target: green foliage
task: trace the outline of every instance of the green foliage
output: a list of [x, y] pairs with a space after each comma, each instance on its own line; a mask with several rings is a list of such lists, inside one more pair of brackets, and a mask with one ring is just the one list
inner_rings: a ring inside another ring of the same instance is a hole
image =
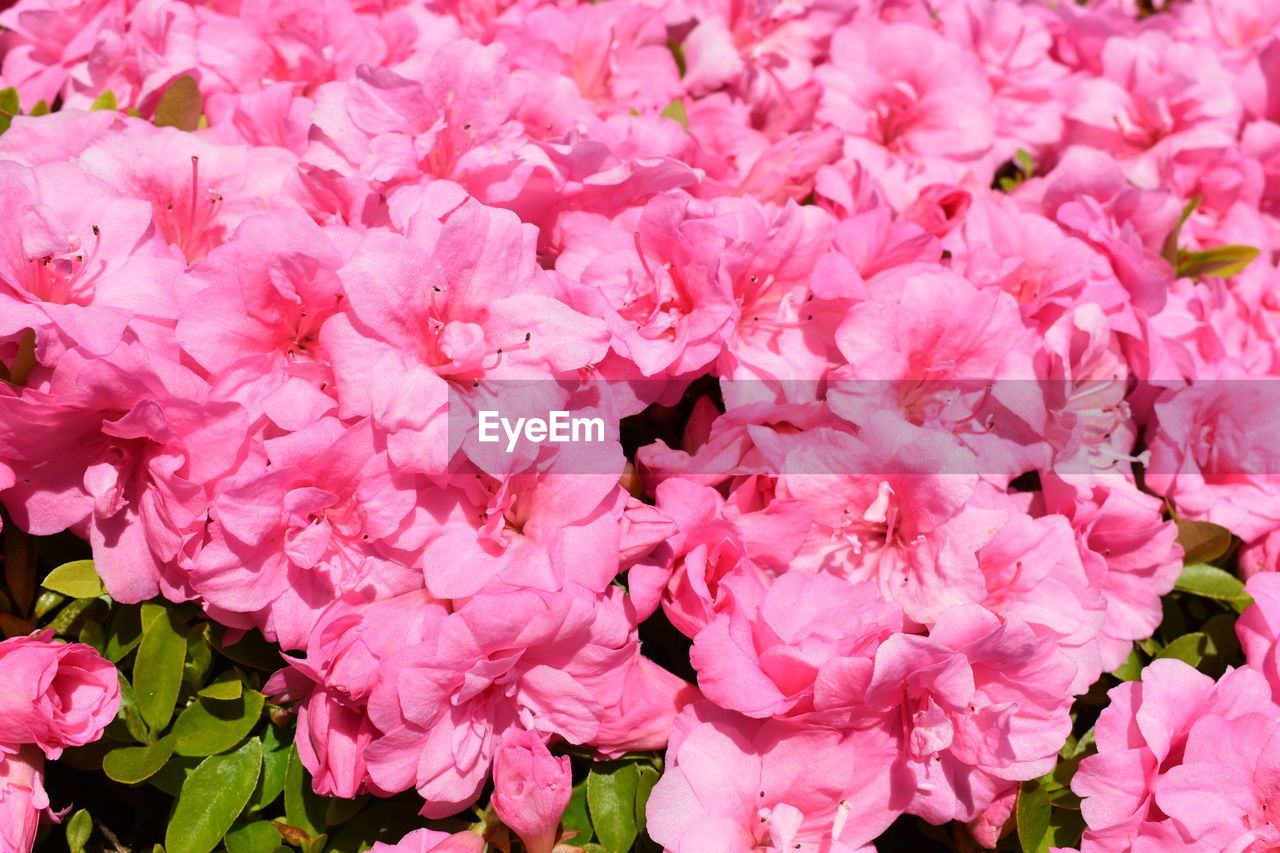
[[262, 744], [257, 738], [245, 741], [235, 752], [208, 757], [189, 774], [183, 783], [165, 838], [165, 849], [171, 853], [210, 853], [222, 840], [249, 801], [261, 772]]
[[[621, 760], [600, 762], [590, 767], [585, 782], [585, 798], [593, 834], [600, 849], [606, 853], [627, 853], [643, 830], [645, 823], [645, 810], [650, 793], [660, 774], [652, 759], [646, 756], [637, 758], [625, 757]], [[580, 815], [575, 814], [574, 819], [580, 821]], [[574, 798], [579, 796], [575, 787]]]
[[1202, 563], [1193, 563], [1185, 566], [1176, 584], [1175, 589], [1189, 594], [1222, 602], [1230, 606], [1238, 612], [1242, 612], [1252, 601], [1251, 597], [1245, 592], [1243, 583], [1234, 575], [1218, 567]]
[[44, 588], [75, 599], [91, 599], [105, 594], [105, 590], [91, 560], [79, 560], [64, 564], [56, 568], [45, 577], [41, 584]]
[[70, 853], [81, 853], [88, 841], [92, 832], [92, 819], [89, 812], [84, 809], [80, 809], [72, 815], [65, 825], [65, 834]]

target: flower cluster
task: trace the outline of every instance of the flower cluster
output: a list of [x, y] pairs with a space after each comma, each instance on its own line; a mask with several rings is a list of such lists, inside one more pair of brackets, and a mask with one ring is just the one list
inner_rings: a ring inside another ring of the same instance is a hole
[[[0, 500], [15, 525], [38, 536], [70, 529], [91, 543], [96, 566], [115, 601], [192, 601], [233, 632], [258, 630], [290, 655], [266, 689], [297, 708], [299, 752], [320, 793], [343, 797], [417, 790], [429, 819], [471, 807], [493, 777], [493, 807], [532, 852], [552, 849], [568, 783], [547, 745], [570, 744], [603, 758], [666, 747], [666, 769], [648, 804], [648, 834], [672, 853], [865, 850], [900, 814], [967, 823], [978, 842], [995, 846], [1023, 782], [1049, 772], [1072, 728], [1071, 703], [1154, 632], [1183, 563], [1176, 522], [1220, 524], [1241, 539], [1249, 571], [1275, 570], [1280, 549], [1280, 398], [1263, 380], [1280, 372], [1280, 3], [1239, 0], [1168, 4], [983, 0], [411, 0], [404, 2], [21, 0], [0, 14], [0, 78], [27, 108], [0, 138], [0, 431]], [[1205, 819], [1195, 784], [1228, 739], [1262, 793], [1232, 793], [1230, 829], [1258, 833], [1267, 789], [1265, 679], [1246, 669], [1210, 683], [1164, 662], [1115, 693], [1080, 781], [1094, 850], [1168, 850], [1173, 831], [1217, 847], [1227, 806]], [[531, 406], [607, 413], [604, 442], [506, 453], [464, 439], [470, 414]], [[689, 640], [687, 681], [641, 653], [641, 624], [667, 623]], [[1274, 685], [1274, 633], [1255, 612], [1245, 639]], [[399, 850], [472, 850], [475, 839], [420, 831]], [[1149, 705], [1177, 715], [1180, 735], [1134, 733]], [[1141, 764], [1121, 807], [1103, 787]]]
[[28, 637], [18, 637], [0, 642], [0, 682], [5, 688], [0, 697], [0, 851], [30, 851], [41, 819], [56, 820], [44, 787], [44, 758], [57, 759], [67, 747], [81, 746], [97, 740], [120, 706], [120, 691], [115, 668], [92, 648], [82, 644], [64, 644], [53, 640], [51, 631]]

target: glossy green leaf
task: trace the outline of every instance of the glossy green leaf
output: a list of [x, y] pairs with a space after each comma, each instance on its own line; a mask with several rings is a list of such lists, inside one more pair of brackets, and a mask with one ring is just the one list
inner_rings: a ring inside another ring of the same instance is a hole
[[239, 675], [235, 672], [228, 671], [218, 676], [215, 680], [198, 691], [199, 696], [211, 699], [227, 700], [239, 698], [243, 694], [244, 684]]
[[92, 819], [89, 812], [84, 809], [80, 809], [66, 822], [65, 833], [70, 853], [81, 853], [92, 834]]
[[171, 734], [150, 745], [117, 748], [108, 753], [103, 760], [103, 769], [108, 777], [118, 782], [129, 784], [135, 784], [146, 780], [161, 770], [172, 756], [176, 738]]
[[280, 832], [271, 821], [261, 820], [237, 828], [227, 833], [225, 843], [228, 853], [272, 853], [280, 846], [281, 838]]
[[133, 672], [133, 685], [139, 710], [143, 718], [153, 731], [163, 730], [171, 718], [182, 682], [186, 652], [186, 639], [183, 627], [174, 614], [161, 605], [145, 604], [142, 609], [143, 632]]
[[313, 837], [318, 835], [323, 826], [325, 806], [323, 799], [313, 793], [310, 777], [301, 763], [295, 746], [290, 747], [285, 777], [284, 798], [286, 822], [290, 825], [301, 829]]
[[574, 786], [571, 797], [561, 820], [565, 830], [573, 830], [579, 833], [569, 842], [578, 847], [591, 840], [594, 836], [587, 803], [587, 786], [585, 779]]
[[1185, 566], [1175, 586], [1175, 590], [1223, 602], [1241, 613], [1253, 600], [1244, 589], [1244, 585], [1237, 577], [1222, 569], [1206, 564], [1195, 563]]
[[167, 88], [157, 104], [153, 121], [156, 126], [171, 126], [186, 131], [193, 131], [198, 129], [203, 109], [202, 97], [196, 80], [191, 75], [182, 75], [174, 80]]
[[1203, 632], [1193, 632], [1174, 639], [1163, 648], [1157, 656], [1157, 659], [1175, 659], [1180, 660], [1194, 667], [1198, 667], [1204, 658], [1208, 648], [1208, 638]]
[[650, 765], [638, 765], [637, 791], [635, 801], [635, 820], [638, 832], [642, 835], [645, 831], [647, 823], [646, 816], [646, 808], [649, 797], [660, 776], [659, 770]]
[[210, 853], [222, 840], [248, 802], [256, 785], [261, 767], [262, 743], [256, 739], [247, 741], [236, 751], [207, 758], [191, 772], [185, 781], [166, 831], [165, 846], [169, 853]]
[[1046, 853], [1049, 849], [1048, 837], [1052, 815], [1052, 803], [1049, 791], [1043, 779], [1037, 779], [1022, 783], [1017, 794], [1015, 814], [1018, 837], [1023, 853]]
[[176, 753], [185, 756], [205, 756], [227, 751], [243, 740], [260, 720], [264, 702], [263, 694], [250, 690], [237, 699], [223, 700], [199, 698], [180, 713], [172, 729], [173, 734], [177, 736]]
[[1259, 254], [1259, 248], [1243, 245], [1223, 245], [1208, 250], [1196, 252], [1179, 252], [1176, 270], [1178, 278], [1194, 278], [1204, 276], [1212, 276], [1227, 278], [1236, 275], [1245, 269]]
[[591, 768], [587, 780], [587, 795], [589, 810], [595, 834], [601, 845], [610, 853], [628, 853], [638, 833], [636, 818], [636, 802], [639, 783], [639, 768], [636, 762], [612, 761], [598, 763]]
[[263, 736], [263, 771], [252, 802], [254, 810], [260, 810], [272, 804], [283, 792], [290, 753], [290, 744], [282, 738], [277, 726], [269, 724]]
[[28, 113], [31, 116], [40, 116], [50, 114], [50, 109], [48, 103], [42, 99], [36, 103]]

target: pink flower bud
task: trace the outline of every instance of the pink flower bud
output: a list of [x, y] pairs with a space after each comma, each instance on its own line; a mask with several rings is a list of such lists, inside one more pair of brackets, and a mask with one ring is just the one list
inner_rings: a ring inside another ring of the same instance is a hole
[[29, 853], [33, 847], [41, 815], [48, 807], [48, 799], [43, 786], [43, 756], [35, 745], [24, 745], [14, 753], [0, 752], [0, 853]]
[[529, 853], [551, 853], [556, 841], [560, 820], [571, 796], [572, 783], [569, 757], [553, 757], [537, 733], [526, 731], [509, 730], [504, 733], [494, 761], [494, 791], [491, 802], [500, 819], [520, 837]]

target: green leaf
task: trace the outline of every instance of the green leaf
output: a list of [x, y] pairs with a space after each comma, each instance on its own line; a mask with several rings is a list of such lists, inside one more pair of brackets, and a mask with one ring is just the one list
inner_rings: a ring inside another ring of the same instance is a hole
[[1200, 252], [1178, 251], [1176, 270], [1178, 278], [1194, 278], [1204, 276], [1214, 276], [1222, 278], [1228, 278], [1241, 272], [1259, 255], [1259, 248], [1234, 244], [1220, 246]]
[[182, 75], [174, 80], [167, 88], [157, 104], [153, 121], [156, 126], [171, 126], [186, 131], [193, 131], [199, 128], [199, 121], [203, 111], [202, 99], [196, 80], [190, 75]]
[[90, 607], [97, 603], [94, 599], [78, 599], [70, 602], [51, 620], [47, 623], [46, 627], [51, 628], [60, 636], [78, 633], [78, 624], [82, 621], [81, 618]]
[[172, 729], [173, 734], [177, 736], [176, 753], [185, 756], [208, 756], [231, 749], [247, 736], [259, 721], [264, 704], [264, 695], [250, 689], [237, 699], [223, 700], [200, 698], [181, 712]]
[[324, 824], [325, 805], [323, 799], [313, 793], [310, 777], [301, 763], [295, 746], [290, 747], [285, 776], [284, 797], [286, 820], [288, 824], [304, 831], [312, 836], [318, 835]]
[[672, 119], [678, 122], [687, 132], [689, 128], [686, 108], [682, 99], [678, 98], [671, 101], [660, 113], [660, 117]]
[[636, 803], [639, 781], [639, 768], [635, 762], [599, 762], [591, 768], [587, 780], [587, 796], [590, 814], [596, 836], [608, 853], [628, 853], [638, 833], [636, 818]]
[[639, 765], [638, 770], [637, 792], [635, 802], [635, 819], [638, 833], [643, 834], [647, 827], [646, 810], [649, 797], [660, 776], [659, 770], [650, 765]]
[[213, 662], [214, 653], [210, 640], [212, 627], [209, 622], [199, 622], [187, 632], [187, 650], [185, 658], [183, 679], [185, 683], [197, 689], [203, 686]]
[[180, 793], [183, 785], [188, 777], [204, 759], [191, 758], [174, 755], [161, 770], [147, 780], [147, 784], [167, 794], [172, 798], [176, 798]]
[[1052, 816], [1052, 803], [1045, 780], [1042, 778], [1022, 783], [1017, 794], [1016, 807], [1016, 821], [1018, 836], [1023, 853], [1046, 853], [1049, 849], [1048, 837]]
[[260, 810], [272, 804], [283, 791], [290, 753], [290, 744], [281, 738], [278, 727], [269, 723], [263, 737], [263, 769], [258, 788], [253, 799], [253, 810]]
[[1194, 632], [1178, 637], [1164, 647], [1156, 657], [1161, 660], [1170, 658], [1180, 660], [1194, 667], [1198, 667], [1204, 658], [1208, 647], [1208, 638], [1203, 632]]
[[13, 117], [20, 114], [19, 96], [17, 90], [11, 86], [0, 91], [0, 134], [8, 130]]
[[244, 685], [239, 675], [235, 672], [228, 671], [220, 675], [212, 682], [198, 691], [197, 695], [205, 698], [223, 700], [238, 699], [243, 693]]
[[1179, 220], [1169, 234], [1162, 248], [1162, 257], [1172, 266], [1176, 266], [1178, 257], [1178, 244], [1181, 230], [1190, 216], [1202, 201], [1202, 196], [1196, 194], [1183, 208]]
[[1223, 602], [1234, 608], [1238, 612], [1242, 612], [1253, 600], [1244, 589], [1244, 584], [1235, 576], [1224, 570], [1207, 564], [1194, 563], [1185, 566], [1175, 586], [1176, 590], [1190, 594]]
[[128, 784], [135, 784], [146, 780], [161, 770], [173, 754], [176, 738], [171, 734], [150, 745], [117, 748], [108, 753], [103, 760], [103, 770], [108, 777], [115, 781]]
[[1140, 679], [1141, 671], [1143, 666], [1141, 658], [1136, 647], [1131, 649], [1129, 656], [1123, 664], [1112, 673], [1117, 678], [1122, 681], [1132, 681]]
[[115, 94], [112, 90], [108, 90], [98, 95], [90, 106], [90, 111], [101, 110], [109, 110], [114, 111], [118, 109], [117, 100]]
[[1225, 528], [1208, 522], [1175, 519], [1178, 532], [1177, 542], [1184, 548], [1184, 563], [1212, 563], [1227, 554], [1233, 545], [1232, 533]]
[[81, 853], [92, 833], [92, 819], [89, 812], [84, 809], [80, 809], [67, 821], [65, 830], [67, 842], [71, 853]]
[[42, 99], [36, 103], [28, 113], [31, 116], [40, 116], [50, 114], [50, 109], [48, 103]]
[[165, 846], [169, 853], [209, 853], [217, 846], [246, 805], [256, 785], [261, 767], [262, 743], [256, 739], [248, 741], [234, 752], [209, 757], [193, 770], [184, 783], [166, 831]]
[[172, 716], [182, 681], [186, 654], [186, 639], [183, 627], [172, 612], [163, 606], [154, 604], [144, 604], [142, 610], [143, 631], [133, 672], [137, 704], [142, 717], [153, 731], [160, 731], [167, 725]]
[[588, 811], [586, 778], [573, 787], [571, 797], [561, 820], [565, 830], [576, 830], [579, 834], [571, 840], [572, 845], [580, 847], [594, 837], [591, 821]]
[[39, 594], [35, 602], [33, 612], [36, 619], [42, 619], [68, 599], [64, 596], [55, 592], [47, 590]]
[[279, 831], [271, 821], [260, 820], [247, 824], [226, 834], [225, 843], [228, 853], [272, 853], [280, 846], [281, 836]]
[[141, 637], [140, 608], [133, 606], [115, 607], [108, 623], [104, 648], [104, 656], [113, 663], [118, 663], [139, 645]]
[[92, 560], [79, 560], [61, 565], [51, 571], [42, 582], [42, 587], [76, 599], [92, 599], [105, 594], [105, 589], [99, 576], [96, 571]]
[[151, 740], [150, 732], [138, 709], [136, 696], [133, 687], [123, 674], [118, 672], [121, 691], [121, 703], [118, 717], [123, 719], [127, 731], [134, 739], [140, 742], [146, 742]]

